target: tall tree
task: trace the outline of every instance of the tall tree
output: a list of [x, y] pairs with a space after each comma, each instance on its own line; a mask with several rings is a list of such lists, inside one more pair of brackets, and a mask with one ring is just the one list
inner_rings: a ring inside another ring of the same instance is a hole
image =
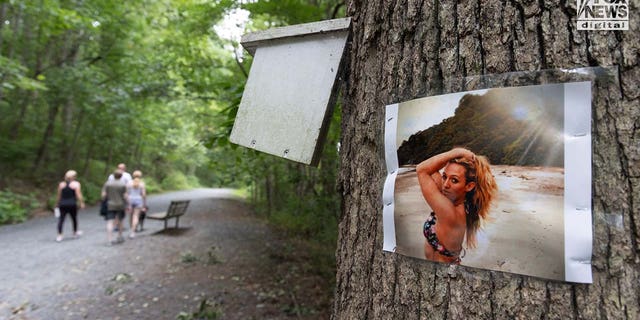
[[[337, 281], [333, 315], [334, 319], [590, 319], [638, 319], [640, 315], [639, 273], [640, 161], [640, 117], [638, 80], [640, 35], [637, 24], [631, 30], [614, 32], [576, 31], [576, 10], [574, 1], [465, 1], [459, 2], [426, 0], [364, 1], [353, 0], [348, 3], [347, 15], [352, 17], [352, 39], [343, 113], [340, 185], [343, 201], [337, 255]], [[593, 265], [594, 284], [569, 284], [522, 276], [426, 262], [382, 251], [382, 221], [381, 186], [386, 173], [381, 155], [384, 147], [382, 129], [385, 105], [425, 95], [440, 94], [449, 80], [474, 75], [558, 68], [618, 65], [620, 85], [606, 88], [595, 105], [593, 124], [593, 218], [594, 222]], [[607, 216], [612, 213], [622, 216], [622, 224], [607, 223]], [[639, 13], [637, 2], [630, 1], [630, 13]]]

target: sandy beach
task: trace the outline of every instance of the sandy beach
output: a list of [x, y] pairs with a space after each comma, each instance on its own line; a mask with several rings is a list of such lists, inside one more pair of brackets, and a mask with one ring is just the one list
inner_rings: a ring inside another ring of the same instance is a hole
[[[499, 188], [499, 194], [491, 209], [491, 219], [478, 234], [478, 247], [474, 249], [467, 249], [461, 264], [465, 266], [508, 272], [564, 281], [564, 229], [563, 218], [564, 168], [501, 166], [491, 166]], [[428, 214], [431, 210], [421, 194], [415, 172], [409, 168], [402, 168], [396, 179], [395, 188], [395, 208], [396, 252], [402, 254], [424, 259], [423, 252], [424, 238], [422, 234], [422, 226]]]

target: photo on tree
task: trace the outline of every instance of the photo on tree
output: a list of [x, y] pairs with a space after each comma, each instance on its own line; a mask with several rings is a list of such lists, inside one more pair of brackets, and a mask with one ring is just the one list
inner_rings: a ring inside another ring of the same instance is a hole
[[386, 106], [385, 149], [388, 175], [385, 182], [383, 196], [384, 250], [421, 259], [569, 282], [591, 283], [592, 228], [591, 223], [591, 82], [569, 82], [562, 83], [465, 91], [416, 99]]

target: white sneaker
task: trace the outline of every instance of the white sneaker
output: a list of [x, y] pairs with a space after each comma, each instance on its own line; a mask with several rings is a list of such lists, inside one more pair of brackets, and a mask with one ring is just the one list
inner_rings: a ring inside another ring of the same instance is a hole
[[63, 236], [59, 235], [56, 237], [56, 242], [61, 242], [63, 240]]

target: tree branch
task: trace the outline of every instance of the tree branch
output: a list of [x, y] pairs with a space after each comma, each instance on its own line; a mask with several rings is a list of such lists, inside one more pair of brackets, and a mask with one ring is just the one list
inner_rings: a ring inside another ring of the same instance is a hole
[[334, 7], [331, 15], [331, 19], [335, 19], [341, 7], [345, 5], [345, 3], [344, 1], [342, 2], [337, 3], [335, 7]]
[[234, 58], [240, 70], [247, 79], [248, 77], [248, 73], [245, 69], [240, 60], [237, 53], [237, 48], [234, 47]]

